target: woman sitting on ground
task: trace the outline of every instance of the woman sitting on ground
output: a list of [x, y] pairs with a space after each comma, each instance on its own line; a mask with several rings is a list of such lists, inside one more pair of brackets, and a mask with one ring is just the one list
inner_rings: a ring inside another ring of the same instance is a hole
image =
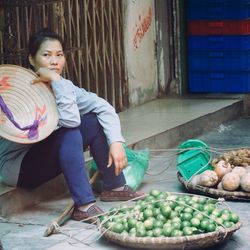
[[34, 188], [42, 184], [63, 173], [73, 200], [75, 205], [72, 218], [76, 220], [83, 220], [99, 214], [103, 212], [96, 204], [96, 200], [91, 188], [87, 175], [83, 151], [88, 147], [97, 165], [103, 184], [103, 190], [100, 196], [100, 200], [105, 201], [125, 201], [142, 195], [142, 192], [134, 192], [127, 185], [122, 170], [127, 164], [126, 154], [123, 148], [124, 139], [121, 133], [120, 121], [113, 107], [106, 101], [96, 95], [74, 85], [71, 81], [66, 79], [61, 76], [66, 60], [64, 53], [63, 42], [59, 35], [47, 29], [42, 29], [31, 37], [29, 43], [29, 61], [32, 67], [38, 76], [33, 83], [43, 82], [51, 86], [56, 102], [59, 115], [58, 129], [57, 129], [45, 139], [37, 143], [29, 145], [15, 143], [2, 138], [0, 138], [0, 174], [3, 180], [6, 184], [26, 188]]

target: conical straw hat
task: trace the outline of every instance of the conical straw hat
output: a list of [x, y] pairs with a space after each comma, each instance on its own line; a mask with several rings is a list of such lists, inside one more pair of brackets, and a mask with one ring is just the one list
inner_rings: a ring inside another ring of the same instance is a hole
[[[48, 86], [42, 83], [31, 84], [31, 81], [37, 77], [35, 73], [29, 70], [19, 66], [5, 64], [7, 65], [0, 65], [0, 98], [2, 98], [0, 102], [7, 106], [6, 108], [0, 107], [0, 137], [6, 138], [8, 140], [25, 144], [37, 142], [44, 139], [50, 134], [51, 134], [56, 127], [58, 122], [58, 113], [54, 96]], [[32, 130], [26, 128], [32, 126]], [[5, 110], [9, 110], [9, 115]], [[13, 119], [9, 119], [11, 115]]]

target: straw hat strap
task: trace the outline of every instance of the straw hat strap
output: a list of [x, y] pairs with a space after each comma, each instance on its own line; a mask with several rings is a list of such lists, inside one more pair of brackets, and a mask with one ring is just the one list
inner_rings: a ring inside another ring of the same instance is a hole
[[23, 131], [28, 130], [28, 138], [31, 139], [36, 139], [38, 136], [38, 128], [40, 121], [36, 119], [34, 120], [33, 124], [23, 127], [22, 127], [16, 122], [12, 113], [7, 106], [3, 99], [1, 95], [0, 96], [0, 107], [3, 112], [4, 112], [7, 117], [12, 123], [14, 126]]

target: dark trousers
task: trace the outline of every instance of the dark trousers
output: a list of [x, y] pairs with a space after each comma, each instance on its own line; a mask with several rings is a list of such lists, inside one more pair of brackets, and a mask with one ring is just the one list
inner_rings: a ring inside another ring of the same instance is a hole
[[108, 160], [109, 147], [107, 143], [106, 137], [100, 124], [95, 114], [91, 113], [81, 117], [81, 125], [76, 128], [60, 128], [52, 133], [52, 134], [42, 141], [35, 144], [32, 147], [25, 156], [22, 162], [17, 186], [27, 188], [34, 188], [48, 181], [62, 173], [63, 173], [69, 188], [72, 198], [76, 205], [81, 205], [86, 204], [95, 200], [91, 187], [88, 180], [83, 151], [89, 146], [92, 155], [97, 164], [103, 184], [103, 189], [108, 190], [122, 186], [125, 184], [125, 179], [122, 172], [119, 176], [115, 176], [114, 164], [109, 168], [107, 168]]

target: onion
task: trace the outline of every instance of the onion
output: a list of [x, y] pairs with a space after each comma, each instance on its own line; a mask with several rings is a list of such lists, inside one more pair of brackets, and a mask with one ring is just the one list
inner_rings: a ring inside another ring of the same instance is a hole
[[216, 173], [219, 179], [222, 179], [224, 175], [230, 172], [231, 172], [232, 169], [230, 163], [223, 160], [220, 160], [218, 163], [214, 164], [214, 170]]
[[197, 185], [201, 184], [200, 183], [200, 175], [194, 175], [196, 176], [192, 176], [190, 183], [191, 183], [196, 186]]
[[222, 183], [223, 182], [219, 182], [218, 186], [217, 184], [217, 189], [222, 190], [223, 190]]
[[246, 169], [243, 167], [237, 166], [233, 168], [232, 172], [237, 174], [241, 177], [240, 178], [246, 173]]
[[250, 192], [250, 173], [246, 173], [248, 174], [243, 175], [240, 182], [241, 187], [244, 191], [249, 192]]
[[246, 168], [246, 172], [249, 173], [250, 173], [250, 166], [249, 165], [244, 168]]
[[204, 171], [204, 172], [200, 174], [200, 178], [199, 179], [200, 185], [207, 187], [212, 187], [216, 185], [218, 181], [218, 177], [215, 171], [211, 170], [208, 170]]
[[224, 176], [222, 180], [222, 186], [224, 190], [233, 191], [235, 191], [240, 185], [240, 178], [238, 174], [231, 172], [232, 173], [228, 173], [225, 175]]

